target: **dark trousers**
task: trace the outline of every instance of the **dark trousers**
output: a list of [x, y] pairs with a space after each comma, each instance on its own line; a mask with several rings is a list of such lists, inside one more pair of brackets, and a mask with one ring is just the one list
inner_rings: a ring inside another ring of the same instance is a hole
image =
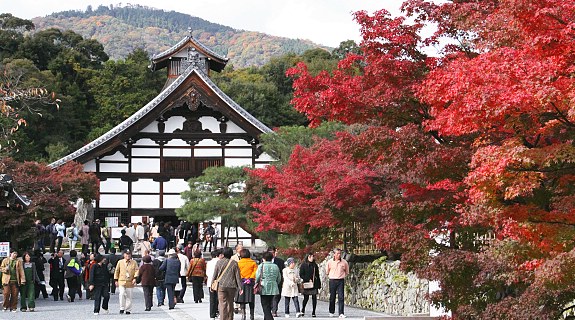
[[58, 273], [60, 274], [52, 279], [54, 280], [51, 281], [53, 289], [52, 293], [54, 296], [54, 300], [57, 301], [58, 299], [63, 300], [65, 285], [65, 281], [63, 275], [63, 273]]
[[295, 309], [295, 312], [298, 313], [300, 312], [300, 308], [299, 301], [297, 296], [294, 297], [284, 297], [285, 305], [285, 313], [286, 315], [290, 314], [290, 301], [294, 300], [293, 301]]
[[115, 294], [116, 290], [115, 280], [113, 279], [113, 275], [111, 275], [110, 280], [110, 292], [113, 294]]
[[73, 302], [75, 298], [75, 296], [79, 287], [79, 278], [78, 276], [74, 276], [66, 279], [68, 287], [68, 298], [69, 296], [71, 302]]
[[103, 246], [105, 251], [105, 254], [108, 254], [109, 252], [109, 250], [111, 246], [111, 238], [105, 238], [106, 242]]
[[338, 310], [340, 315], [344, 313], [344, 279], [329, 279], [329, 288], [330, 292], [329, 305], [329, 313], [335, 313], [335, 309], [336, 293], [338, 297]]
[[204, 277], [192, 276], [191, 278], [192, 282], [193, 294], [194, 298], [194, 302], [198, 302], [204, 298], [203, 283]]
[[173, 309], [175, 306], [175, 302], [174, 298], [175, 294], [175, 284], [165, 284], [166, 290], [167, 290], [168, 302], [169, 309]]
[[276, 296], [270, 295], [261, 295], [260, 297], [262, 309], [264, 314], [264, 320], [273, 320], [272, 309], [273, 300], [274, 300]]
[[218, 295], [216, 291], [209, 290], [210, 298], [210, 318], [215, 318], [217, 313], [218, 313]]
[[108, 310], [108, 305], [110, 298], [109, 289], [107, 285], [95, 285], [93, 290], [94, 302], [94, 313], [99, 313], [100, 311], [100, 305], [103, 310]]
[[63, 237], [59, 236], [56, 239], [56, 252], [59, 252], [61, 248], [62, 245]]
[[39, 298], [41, 292], [45, 300], [48, 296], [48, 295], [45, 284], [36, 283], [35, 286], [35, 297], [36, 299]]
[[92, 240], [91, 243], [92, 253], [96, 254], [97, 253], [98, 253], [99, 248], [102, 244], [103, 243], [99, 240]]
[[153, 305], [153, 292], [154, 286], [152, 285], [146, 285], [142, 287], [144, 295], [145, 308], [150, 310]]
[[55, 253], [55, 252], [56, 234], [49, 234], [49, 241], [50, 253]]
[[[273, 314], [277, 314], [278, 308], [278, 306], [281, 300], [281, 295], [275, 295], [273, 300], [272, 301], [272, 309], [271, 309]], [[281, 289], [280, 287], [280, 291], [281, 293]]]
[[[315, 314], [317, 305], [317, 295], [311, 295], [312, 299], [312, 314]], [[310, 295], [308, 295], [304, 294], [303, 304], [302, 311], [303, 312], [305, 313], [306, 306], [309, 300]]]
[[17, 310], [19, 287], [17, 283], [15, 282], [10, 282], [9, 284], [5, 285], [3, 285], [3, 297], [4, 299], [3, 304], [3, 309]]
[[82, 253], [83, 253], [87, 256], [89, 252], [89, 244], [82, 244], [82, 250], [81, 248]]
[[180, 276], [180, 281], [182, 288], [179, 293], [178, 300], [178, 302], [182, 302], [183, 304], [183, 298], [186, 292], [187, 285], [187, 281], [186, 276]]

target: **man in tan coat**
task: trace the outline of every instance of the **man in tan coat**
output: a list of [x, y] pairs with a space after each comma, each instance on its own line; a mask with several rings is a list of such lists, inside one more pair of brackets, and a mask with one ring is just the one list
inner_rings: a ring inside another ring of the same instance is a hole
[[131, 314], [132, 306], [132, 299], [133, 289], [136, 283], [136, 278], [138, 275], [138, 265], [132, 258], [131, 252], [127, 250], [124, 253], [124, 259], [118, 261], [115, 271], [114, 276], [115, 283], [119, 290], [120, 314]]
[[18, 294], [20, 285], [25, 285], [25, 276], [22, 261], [17, 259], [18, 253], [12, 249], [9, 257], [3, 260], [0, 266], [0, 272], [2, 272], [2, 281], [4, 301], [3, 304], [3, 310], [6, 311], [9, 309], [13, 312], [17, 312]]

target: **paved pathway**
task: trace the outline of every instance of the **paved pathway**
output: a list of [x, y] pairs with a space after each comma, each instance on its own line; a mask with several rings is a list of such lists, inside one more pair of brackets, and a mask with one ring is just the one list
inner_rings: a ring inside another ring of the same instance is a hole
[[[25, 319], [70, 319], [74, 320], [89, 319], [124, 319], [131, 317], [135, 319], [158, 319], [209, 320], [209, 301], [208, 288], [204, 287], [205, 298], [202, 303], [193, 303], [191, 283], [186, 290], [185, 304], [177, 304], [175, 309], [169, 311], [167, 306], [162, 307], [153, 307], [151, 312], [145, 312], [142, 287], [137, 286], [134, 291], [133, 302], [133, 310], [131, 315], [119, 315], [119, 299], [117, 294], [111, 296], [108, 315], [101, 314], [97, 316], [93, 315], [93, 300], [79, 300], [78, 298], [72, 303], [65, 301], [54, 301], [51, 296], [47, 299], [39, 298], [36, 302], [36, 312], [0, 312], [0, 319], [12, 319], [16, 320]], [[385, 314], [346, 306], [345, 312], [348, 319], [362, 319], [367, 316], [385, 316]], [[317, 318], [311, 318], [311, 299], [309, 300], [307, 314], [302, 319], [334, 319], [329, 317], [327, 302], [319, 301], [316, 312]], [[263, 314], [258, 296], [256, 296], [256, 319], [263, 319]], [[282, 298], [279, 309], [279, 319], [284, 317], [284, 301]], [[293, 319], [295, 314], [292, 303], [290, 307]], [[301, 306], [303, 299], [300, 295], [299, 301]], [[158, 303], [154, 295], [154, 306]], [[240, 315], [235, 315], [235, 319], [241, 319]], [[48, 287], [48, 294], [52, 289]]]

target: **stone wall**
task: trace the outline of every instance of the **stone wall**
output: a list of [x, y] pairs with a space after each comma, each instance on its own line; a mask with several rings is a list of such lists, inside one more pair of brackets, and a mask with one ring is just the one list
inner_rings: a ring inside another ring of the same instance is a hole
[[[426, 295], [429, 289], [428, 281], [419, 279], [412, 273], [405, 273], [399, 270], [399, 261], [387, 261], [385, 256], [370, 263], [350, 263], [350, 275], [346, 278], [345, 287], [345, 303], [352, 306], [369, 309], [387, 314], [404, 316], [418, 314], [429, 314], [430, 307]], [[320, 274], [322, 281], [322, 288], [318, 297], [323, 300], [329, 300], [329, 282], [324, 270], [329, 257], [320, 264]]]

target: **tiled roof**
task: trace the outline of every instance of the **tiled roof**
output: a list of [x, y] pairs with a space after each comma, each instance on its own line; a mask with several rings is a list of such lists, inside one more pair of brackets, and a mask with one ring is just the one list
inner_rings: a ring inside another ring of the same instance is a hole
[[228, 58], [217, 53], [193, 38], [191, 35], [187, 35], [186, 37], [170, 48], [160, 53], [153, 56], [152, 61], [164, 58], [176, 52], [182, 48], [188, 41], [190, 41], [197, 46], [208, 53], [208, 54], [213, 56], [221, 60], [228, 61]]
[[106, 143], [124, 131], [155, 108], [173, 92], [194, 72], [224, 101], [235, 111], [243, 117], [247, 121], [264, 133], [272, 132], [272, 130], [263, 124], [235, 102], [216, 86], [205, 73], [191, 65], [188, 69], [166, 88], [157, 96], [142, 108], [121, 123], [104, 134], [83, 147], [60, 159], [50, 164], [52, 168], [60, 166], [68, 162], [76, 159], [90, 151]]

